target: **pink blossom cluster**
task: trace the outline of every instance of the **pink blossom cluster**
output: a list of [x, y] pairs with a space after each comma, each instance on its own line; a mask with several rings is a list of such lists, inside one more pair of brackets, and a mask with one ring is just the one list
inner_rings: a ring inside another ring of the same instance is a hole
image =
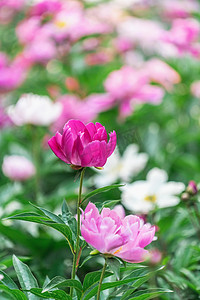
[[200, 54], [200, 46], [199, 39], [200, 29], [200, 25], [198, 21], [194, 19], [175, 19], [172, 24], [172, 26], [170, 30], [165, 32], [162, 37], [163, 40], [171, 44], [177, 48], [179, 55], [181, 55], [187, 53], [191, 54], [195, 57], [199, 58]]
[[[54, 58], [60, 55], [61, 51], [58, 49], [69, 49], [65, 46], [72, 44], [82, 37], [94, 34], [99, 34], [106, 33], [109, 29], [107, 25], [99, 23], [95, 19], [88, 16], [81, 3], [77, 1], [45, 0], [37, 3], [31, 7], [27, 18], [17, 25], [16, 33], [21, 44], [24, 44], [24, 55], [34, 63], [45, 63]], [[67, 50], [65, 50], [65, 55]]]
[[15, 89], [21, 85], [25, 79], [27, 74], [28, 68], [29, 70], [30, 65], [29, 61], [22, 55], [17, 56], [14, 60], [10, 63], [8, 58], [6, 54], [2, 52], [0, 52], [0, 92], [2, 93], [10, 91]]
[[151, 243], [154, 237], [155, 233], [155, 227], [148, 224], [144, 224], [139, 217], [134, 215], [130, 215], [125, 217], [120, 217], [116, 211], [108, 208], [104, 208], [100, 214], [97, 208], [94, 204], [90, 202], [87, 206], [85, 210], [82, 215], [82, 220], [81, 233], [86, 242], [99, 251], [105, 255], [111, 255], [116, 256], [128, 262], [134, 263], [138, 263], [144, 261], [148, 257], [149, 251], [143, 248]]

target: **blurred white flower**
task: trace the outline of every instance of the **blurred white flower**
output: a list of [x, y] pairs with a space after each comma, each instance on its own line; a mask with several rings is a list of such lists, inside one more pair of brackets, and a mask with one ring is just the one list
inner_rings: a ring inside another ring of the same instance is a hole
[[168, 178], [167, 173], [163, 170], [156, 168], [154, 168], [148, 172], [147, 176], [146, 181], [137, 181], [131, 184], [127, 184], [125, 187], [121, 188], [122, 194], [122, 202], [124, 206], [128, 209], [137, 213], [147, 213], [153, 209], [156, 206], [161, 207], [159, 208], [173, 206], [178, 204], [180, 200], [176, 195], [180, 194], [185, 188], [184, 184], [180, 182], [172, 182], [174, 181], [167, 182]]
[[43, 96], [31, 94], [25, 94], [20, 98], [16, 104], [17, 105], [11, 105], [8, 109], [8, 114], [11, 119], [14, 123], [15, 124], [19, 126], [26, 124], [30, 124], [46, 126], [50, 125], [53, 122], [58, 118], [61, 113], [62, 109], [62, 105], [59, 103], [53, 103], [48, 96]]
[[145, 153], [138, 153], [138, 146], [135, 144], [130, 144], [126, 149], [124, 152], [122, 157], [121, 158], [117, 148], [114, 152], [108, 159], [106, 165], [105, 165], [103, 170], [97, 170], [98, 174], [94, 176], [94, 182], [97, 187], [101, 187], [104, 186], [109, 185], [116, 182], [119, 179], [124, 182], [126, 182], [130, 181], [132, 177], [137, 175], [139, 172], [143, 170], [146, 164], [148, 159], [148, 155]]
[[3, 160], [2, 169], [3, 174], [12, 180], [17, 181], [22, 181], [26, 180], [34, 175], [36, 171], [35, 168], [35, 167], [32, 162], [25, 157], [24, 156], [12, 155], [10, 156], [5, 156]]

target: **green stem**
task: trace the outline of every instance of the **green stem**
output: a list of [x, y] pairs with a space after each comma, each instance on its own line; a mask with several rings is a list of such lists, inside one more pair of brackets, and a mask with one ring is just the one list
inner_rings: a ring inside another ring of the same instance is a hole
[[97, 300], [100, 300], [100, 297], [101, 287], [104, 276], [107, 265], [107, 262], [105, 258], [105, 263], [103, 268], [102, 271], [99, 283], [97, 295]]
[[[76, 271], [78, 267], [79, 250], [80, 232], [80, 223], [81, 225], [80, 219], [80, 215], [81, 199], [82, 191], [83, 181], [85, 170], [85, 168], [83, 168], [81, 172], [80, 182], [79, 189], [78, 199], [77, 208], [77, 234], [76, 245], [73, 257], [73, 261], [72, 272], [71, 279], [75, 279]], [[73, 287], [71, 287], [70, 291], [70, 295], [72, 298], [73, 294]]]

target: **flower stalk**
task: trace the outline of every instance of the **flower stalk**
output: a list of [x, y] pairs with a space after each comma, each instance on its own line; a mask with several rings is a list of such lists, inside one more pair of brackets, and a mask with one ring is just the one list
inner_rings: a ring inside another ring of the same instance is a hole
[[[80, 180], [79, 191], [78, 197], [77, 210], [77, 233], [76, 244], [74, 253], [73, 257], [73, 261], [72, 272], [71, 279], [75, 279], [76, 271], [78, 268], [78, 262], [80, 258], [79, 255], [79, 251], [80, 233], [80, 224], [81, 226], [80, 218], [80, 214], [81, 200], [82, 192], [83, 180], [86, 167], [81, 170]], [[73, 295], [73, 287], [71, 287], [70, 294], [71, 298]]]
[[105, 258], [105, 263], [103, 268], [102, 271], [99, 283], [97, 294], [97, 300], [100, 300], [100, 296], [101, 288], [105, 272], [107, 265], [107, 261]]

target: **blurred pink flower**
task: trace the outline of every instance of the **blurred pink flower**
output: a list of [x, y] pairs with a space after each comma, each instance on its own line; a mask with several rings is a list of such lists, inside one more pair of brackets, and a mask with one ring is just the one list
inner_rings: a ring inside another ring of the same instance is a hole
[[198, 21], [194, 19], [175, 19], [173, 22], [172, 27], [170, 30], [163, 33], [162, 39], [167, 42], [172, 44], [178, 48], [179, 54], [184, 54], [182, 53], [188, 52], [197, 57], [200, 55], [200, 45], [198, 42], [198, 40], [200, 32], [200, 25]]
[[111, 53], [110, 53], [102, 50], [94, 53], [90, 53], [85, 56], [85, 60], [86, 64], [90, 66], [95, 65], [99, 65], [106, 64], [112, 60], [112, 56]]
[[12, 21], [14, 15], [24, 7], [25, 1], [26, 0], [1, 0], [0, 3], [0, 24], [7, 24], [11, 21]]
[[153, 249], [149, 250], [149, 254], [147, 256], [148, 259], [151, 264], [155, 265], [160, 263], [162, 259], [162, 254], [159, 250], [155, 248], [156, 249]]
[[97, 117], [99, 113], [108, 109], [113, 106], [113, 99], [107, 94], [91, 94], [91, 95], [85, 98], [86, 99], [81, 99], [77, 96], [73, 95], [64, 95], [58, 99], [57, 103], [61, 103], [62, 107], [62, 111], [60, 116], [58, 118], [53, 124], [52, 126], [52, 130], [53, 132], [58, 131], [56, 130], [61, 131], [63, 127], [66, 122], [67, 121], [71, 119], [76, 119], [80, 120], [85, 123], [87, 123], [93, 121]]
[[181, 79], [179, 74], [171, 67], [163, 61], [162, 61], [158, 59], [152, 59], [148, 61], [147, 62], [144, 67], [151, 81], [161, 84], [165, 89], [169, 91], [172, 90], [174, 84], [176, 84], [180, 83]]
[[191, 92], [196, 98], [200, 98], [200, 80], [193, 82], [191, 86]]
[[41, 28], [40, 20], [39, 17], [33, 17], [24, 20], [17, 25], [16, 30], [16, 34], [20, 42], [20, 43], [25, 44], [32, 42], [38, 34]]
[[125, 218], [126, 214], [125, 216], [125, 211], [122, 205], [118, 204], [120, 205], [116, 205], [112, 210], [113, 212], [114, 210], [121, 219]]
[[45, 0], [41, 1], [32, 6], [30, 13], [31, 15], [36, 16], [40, 16], [44, 14], [47, 15], [47, 16], [52, 14], [53, 15], [58, 12], [62, 9], [62, 2], [58, 0]]
[[12, 180], [19, 181], [23, 181], [28, 179], [34, 175], [35, 173], [35, 168], [32, 162], [25, 157], [24, 156], [12, 155], [10, 156], [5, 156], [3, 160], [2, 169], [3, 172], [5, 176], [6, 176]]
[[9, 63], [7, 58], [5, 54], [4, 53], [0, 53], [0, 92], [5, 93], [3, 92], [8, 92], [16, 88], [22, 84], [26, 77], [26, 72], [30, 65], [27, 63], [25, 63], [25, 59], [21, 56], [20, 58], [19, 56], [10, 63]]
[[74, 91], [78, 91], [80, 87], [79, 81], [74, 77], [67, 77], [65, 81], [65, 84], [68, 90], [72, 92]]
[[110, 138], [108, 143], [106, 128], [99, 123], [94, 124], [89, 122], [86, 126], [80, 120], [69, 120], [64, 126], [62, 135], [58, 132], [48, 142], [50, 147], [55, 154], [57, 156], [66, 163], [76, 166], [85, 167], [102, 167], [106, 164], [107, 159], [113, 152], [116, 146], [116, 135], [115, 131], [109, 134]]
[[0, 107], [0, 129], [6, 127], [11, 126], [13, 124], [11, 120], [7, 114], [6, 115], [5, 110], [1, 105]]
[[31, 61], [33, 63], [46, 63], [50, 60], [56, 57], [57, 53], [57, 50], [54, 42], [50, 39], [46, 39], [38, 37], [24, 49], [24, 53], [25, 57]]
[[148, 251], [144, 249], [147, 245], [151, 243], [154, 237], [155, 233], [155, 228], [149, 224], [141, 224], [140, 218], [134, 215], [130, 215], [126, 217], [122, 218], [114, 211], [107, 208], [103, 208], [101, 215], [93, 203], [89, 202], [85, 210], [82, 215], [81, 233], [86, 242], [103, 254], [110, 254], [118, 257], [128, 262], [134, 263], [138, 263], [144, 261], [148, 253]]
[[188, 185], [186, 189], [186, 191], [192, 195], [196, 195], [198, 193], [198, 189], [197, 185], [195, 181], [191, 180]]
[[159, 104], [162, 100], [164, 93], [163, 89], [159, 87], [154, 85], [150, 85], [150, 80], [146, 73], [142, 70], [136, 70], [129, 66], [123, 66], [120, 70], [114, 71], [110, 73], [106, 80], [104, 84], [106, 90], [116, 101], [116, 103], [119, 103], [120, 111], [121, 116], [125, 117], [131, 114], [133, 110], [133, 105], [140, 103], [144, 103], [146, 102], [154, 104]]
[[195, 0], [160, 0], [160, 4], [161, 8], [163, 11], [163, 15], [168, 18], [172, 19], [179, 18], [187, 18], [191, 16], [192, 14], [193, 13], [199, 10], [199, 5], [197, 1]]

